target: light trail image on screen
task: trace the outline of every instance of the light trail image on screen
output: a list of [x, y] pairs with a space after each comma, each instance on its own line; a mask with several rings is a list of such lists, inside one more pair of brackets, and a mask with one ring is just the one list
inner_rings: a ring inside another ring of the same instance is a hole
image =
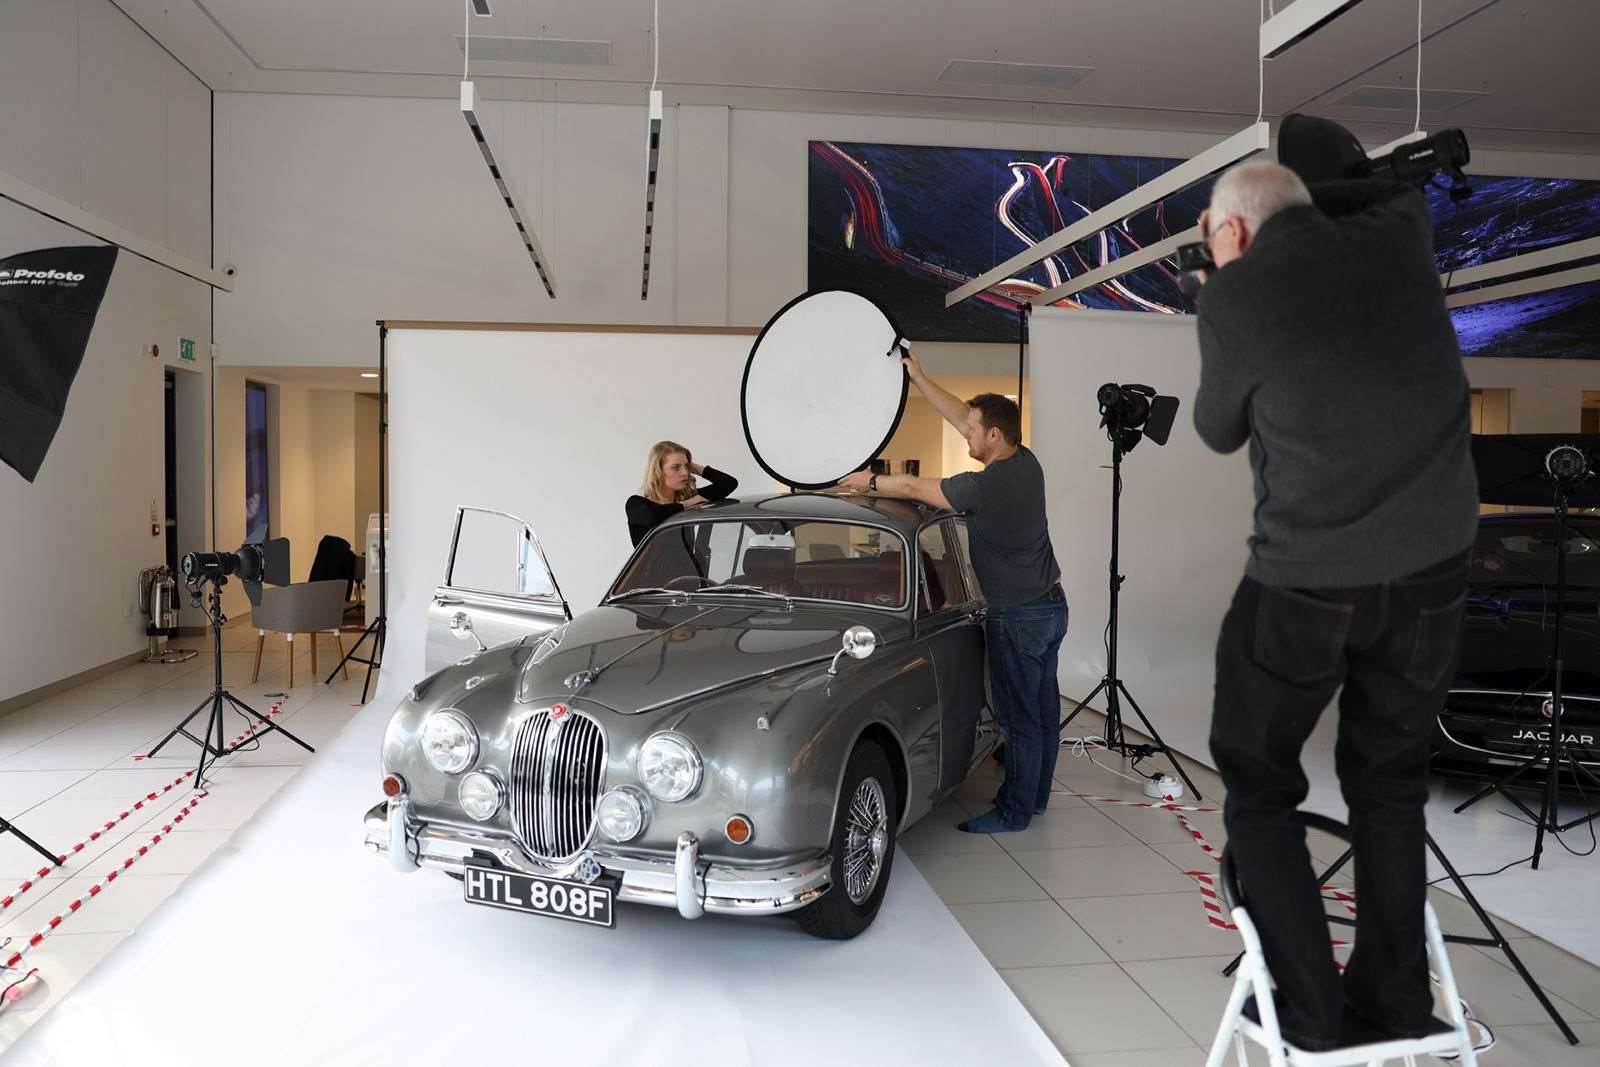
[[[1182, 162], [1170, 158], [814, 141], [809, 146], [808, 286], [856, 288], [884, 302], [913, 340], [1015, 342], [1019, 331], [1015, 304], [1112, 260], [1193, 226], [1210, 197], [1210, 180], [1193, 186], [1086, 239], [951, 309], [943, 307], [945, 293]], [[1436, 227], [1436, 253], [1441, 273], [1600, 234], [1600, 181], [1471, 175], [1474, 197], [1455, 205], [1442, 188], [1427, 191]], [[1600, 358], [1600, 282], [1457, 309], [1452, 313], [1465, 355]], [[1175, 267], [1168, 259], [1058, 301], [1059, 306], [1192, 315], [1195, 306], [1178, 292]]]

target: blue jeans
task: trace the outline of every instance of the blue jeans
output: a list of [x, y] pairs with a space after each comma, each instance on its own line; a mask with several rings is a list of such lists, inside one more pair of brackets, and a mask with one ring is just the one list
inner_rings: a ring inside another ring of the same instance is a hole
[[1002, 823], [1013, 830], [1027, 827], [1035, 810], [1044, 808], [1048, 802], [1060, 740], [1061, 713], [1057, 672], [1058, 652], [1068, 627], [1068, 608], [1063, 593], [1053, 591], [1033, 601], [1012, 607], [989, 607], [986, 622], [988, 666], [997, 722], [1005, 735], [1005, 778], [997, 796], [997, 807]]

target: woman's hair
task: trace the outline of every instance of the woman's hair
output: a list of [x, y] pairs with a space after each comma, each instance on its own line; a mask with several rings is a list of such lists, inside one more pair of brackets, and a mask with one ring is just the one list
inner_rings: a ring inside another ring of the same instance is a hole
[[692, 480], [686, 488], [674, 493], [667, 490], [665, 482], [664, 468], [670, 456], [682, 453], [692, 465], [692, 455], [687, 447], [670, 440], [662, 440], [652, 446], [648, 454], [641, 494], [649, 500], [672, 502], [692, 498], [696, 492]]

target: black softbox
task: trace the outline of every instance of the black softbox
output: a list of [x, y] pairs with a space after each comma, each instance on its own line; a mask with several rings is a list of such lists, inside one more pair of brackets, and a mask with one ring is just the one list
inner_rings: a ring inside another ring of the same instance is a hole
[[0, 259], [0, 457], [31, 483], [35, 478], [61, 422], [68, 395], [80, 365], [119, 250], [114, 245], [48, 248]]

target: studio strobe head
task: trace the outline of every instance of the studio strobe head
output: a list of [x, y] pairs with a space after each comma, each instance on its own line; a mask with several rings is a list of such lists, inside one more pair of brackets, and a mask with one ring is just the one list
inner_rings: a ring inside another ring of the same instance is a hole
[[1545, 457], [1545, 468], [1548, 475], [1552, 480], [1564, 486], [1575, 487], [1587, 479], [1592, 473], [1587, 456], [1582, 449], [1570, 444], [1563, 444], [1552, 449]]

